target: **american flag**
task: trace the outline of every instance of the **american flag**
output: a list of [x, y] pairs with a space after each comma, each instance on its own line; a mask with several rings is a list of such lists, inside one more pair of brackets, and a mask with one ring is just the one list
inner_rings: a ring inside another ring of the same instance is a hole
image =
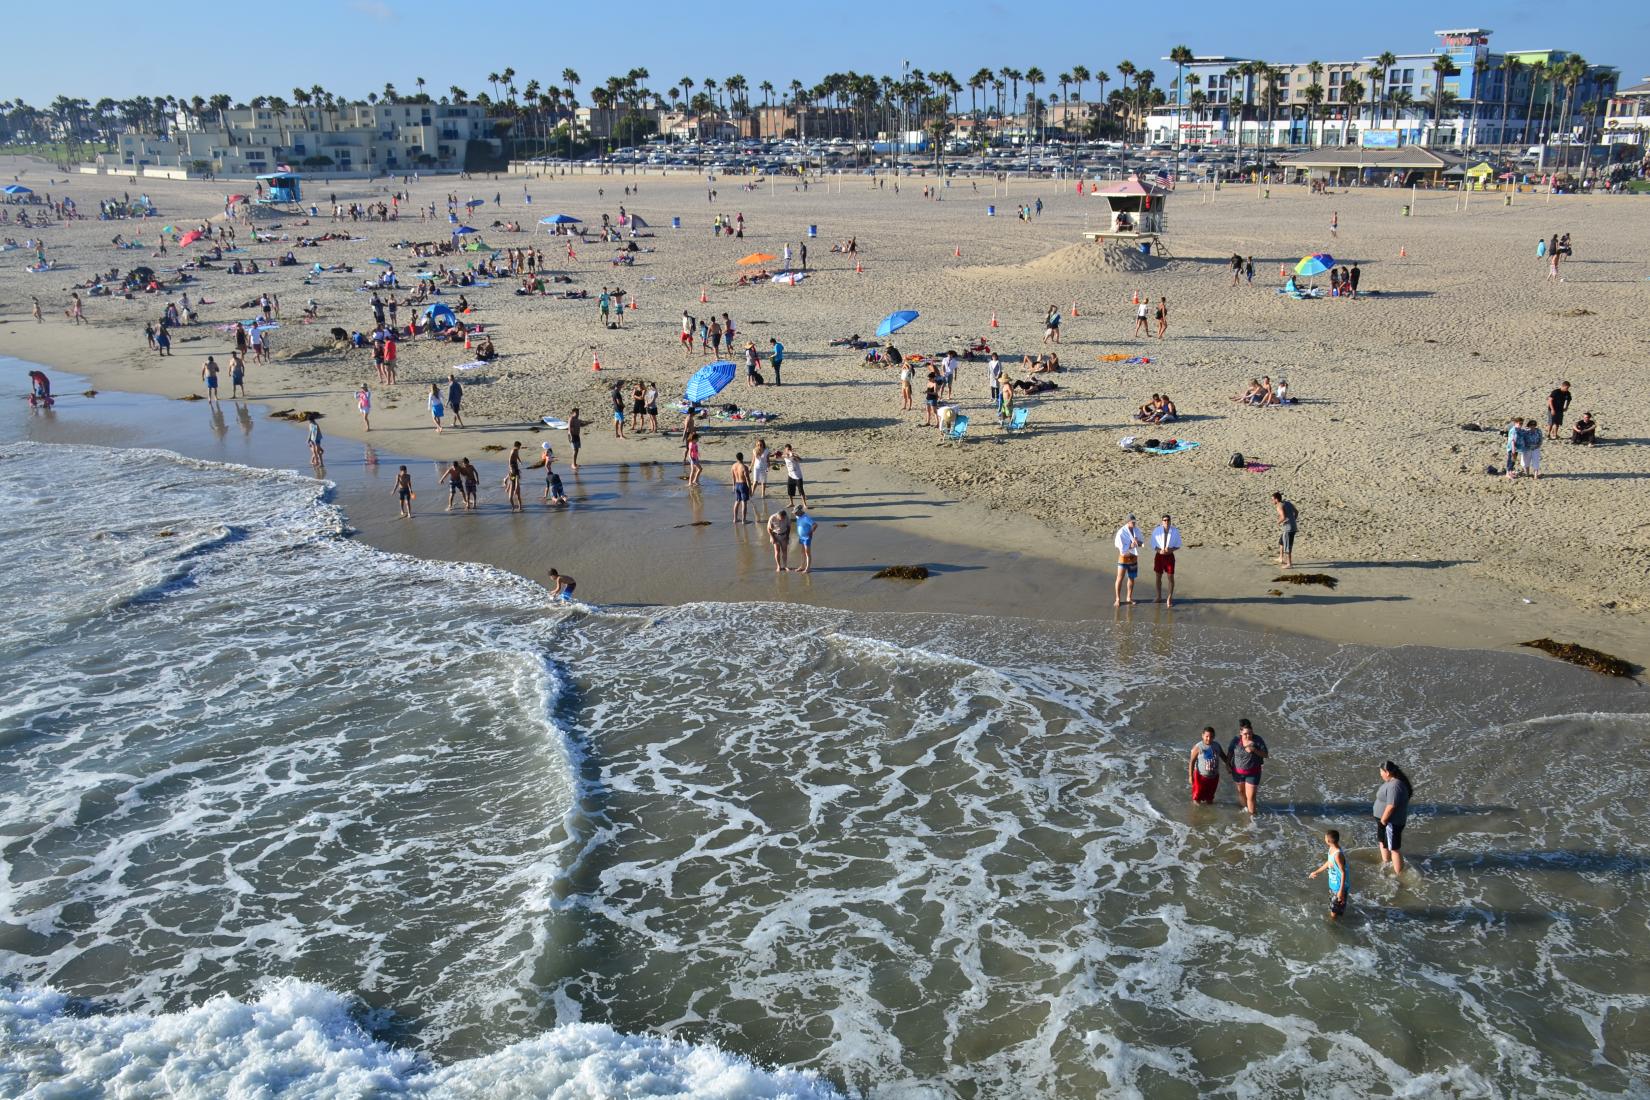
[[1150, 181], [1169, 190], [1173, 190], [1175, 186], [1175, 181], [1173, 176], [1168, 170], [1160, 169], [1152, 174]]

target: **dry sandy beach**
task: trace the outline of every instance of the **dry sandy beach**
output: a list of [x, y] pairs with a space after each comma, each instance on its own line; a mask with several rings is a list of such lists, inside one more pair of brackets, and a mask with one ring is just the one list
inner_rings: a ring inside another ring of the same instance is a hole
[[[717, 525], [727, 517], [726, 464], [760, 435], [808, 455], [815, 508], [824, 524], [870, 519], [935, 540], [1019, 551], [1075, 569], [1026, 598], [1080, 616], [1110, 614], [1111, 533], [1129, 511], [1147, 526], [1168, 509], [1186, 536], [1179, 614], [1233, 614], [1279, 628], [1345, 640], [1499, 647], [1548, 634], [1650, 662], [1649, 402], [1642, 379], [1649, 220], [1634, 197], [1472, 196], [1422, 192], [1415, 218], [1398, 216], [1409, 192], [1306, 193], [1304, 188], [1185, 190], [1171, 198], [1167, 263], [1122, 262], [1081, 239], [1098, 202], [1056, 182], [954, 183], [925, 200], [922, 179], [876, 189], [859, 176], [799, 190], [719, 178], [714, 206], [701, 179], [593, 175], [414, 182], [399, 222], [349, 225], [364, 241], [295, 250], [302, 265], [241, 277], [211, 272], [189, 294], [211, 298], [199, 327], [175, 330], [172, 359], [146, 352], [141, 328], [168, 299], [85, 299], [89, 327], [67, 322], [68, 287], [102, 269], [179, 261], [112, 247], [109, 238], [218, 219], [233, 182], [173, 183], [81, 175], [54, 186], [46, 166], [14, 160], [0, 170], [95, 214], [98, 198], [147, 192], [165, 215], [158, 223], [80, 221], [42, 231], [57, 270], [29, 275], [20, 250], [0, 266], [0, 352], [91, 376], [98, 387], [179, 395], [199, 391], [201, 360], [230, 349], [217, 324], [252, 314], [240, 306], [268, 289], [285, 307], [273, 365], [249, 368], [250, 396], [273, 406], [321, 410], [329, 435], [357, 433], [352, 390], [373, 374], [369, 353], [325, 351], [329, 327], [370, 328], [369, 296], [347, 278], [301, 283], [308, 264], [392, 259], [405, 280], [416, 268], [396, 241], [445, 241], [445, 195], [487, 200], [472, 222], [499, 249], [536, 243], [591, 301], [516, 297], [507, 283], [465, 291], [504, 358], [466, 379], [465, 432], [431, 430], [422, 395], [468, 355], [450, 345], [403, 344], [397, 392], [379, 396], [371, 441], [393, 452], [441, 459], [522, 438], [537, 452], [536, 420], [580, 406], [589, 420], [586, 464], [661, 462], [672, 477], [680, 439], [609, 437], [607, 386], [653, 378], [667, 397], [709, 356], [683, 354], [676, 339], [682, 311], [726, 313], [765, 353], [770, 335], [786, 344], [785, 386], [749, 389], [737, 380], [720, 399], [778, 414], [765, 426], [713, 421], [705, 429], [704, 513]], [[966, 440], [950, 445], [899, 407], [896, 375], [828, 342], [873, 331], [883, 314], [906, 307], [923, 315], [895, 341], [907, 353], [937, 353], [986, 335], [1017, 378], [1019, 355], [1042, 351], [1042, 315], [1052, 303], [1066, 312], [1058, 393], [1031, 399], [1029, 431], [1006, 437], [987, 410], [983, 365], [963, 364], [955, 396], [973, 422]], [[1541, 414], [1546, 393], [1563, 378], [1600, 421], [1602, 446], [1546, 445], [1540, 482], [1489, 477], [1501, 437], [1460, 427]], [[491, 222], [566, 212], [593, 224], [622, 205], [654, 226], [634, 267], [612, 267], [610, 247], [584, 243], [569, 263], [561, 239], [496, 231]], [[1293, 301], [1276, 296], [1278, 266], [1318, 249], [1363, 268], [1359, 300]], [[1296, 568], [1337, 576], [1334, 594], [1276, 586], [1269, 493], [1278, 488], [1301, 509]], [[739, 256], [801, 244], [810, 225], [809, 279], [800, 286], [733, 287]], [[1287, 377], [1300, 406], [1257, 411], [1232, 401], [1251, 376]], [[556, 548], [593, 600], [607, 599], [603, 545]], [[396, 183], [306, 181], [306, 204], [385, 199]], [[1132, 340], [1134, 292], [1170, 301], [1168, 339]], [[620, 332], [600, 329], [594, 297], [603, 285], [621, 285], [637, 303]], [[1162, 458], [1121, 452], [1120, 437], [1152, 434], [1197, 440], [1198, 450]], [[1183, 421], [1144, 432], [1129, 416], [1154, 391], [1172, 395]], [[1576, 248], [1560, 284], [1534, 255], [1537, 239], [1568, 231]], [[259, 217], [259, 228], [297, 237], [339, 228], [328, 218]], [[852, 523], [829, 533], [832, 564], [860, 556]], [[1226, 256], [1254, 255], [1255, 285], [1231, 288]], [[744, 213], [744, 239], [713, 238], [711, 217]], [[654, 565], [657, 598], [672, 598], [672, 564]], [[1232, 451], [1272, 467], [1264, 475], [1228, 468]], [[864, 272], [829, 246], [856, 236]], [[1014, 218], [1015, 204], [1043, 200], [1043, 213], [1028, 224]], [[293, 245], [270, 242], [250, 249], [262, 266]], [[320, 302], [319, 324], [296, 323], [304, 300]], [[1100, 361], [1117, 352], [1151, 356], [1149, 366]], [[915, 495], [959, 507], [891, 508]], [[417, 207], [435, 201], [442, 221], [420, 222]], [[39, 296], [47, 321], [29, 320], [30, 296]], [[696, 519], [685, 491], [676, 524]]]

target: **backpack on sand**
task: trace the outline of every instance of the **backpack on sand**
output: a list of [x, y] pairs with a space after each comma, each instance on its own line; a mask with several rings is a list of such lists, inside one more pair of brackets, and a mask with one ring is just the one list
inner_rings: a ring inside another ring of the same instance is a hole
[[1233, 452], [1229, 460], [1229, 467], [1237, 469], [1245, 469], [1247, 464], [1244, 456], [1240, 453]]

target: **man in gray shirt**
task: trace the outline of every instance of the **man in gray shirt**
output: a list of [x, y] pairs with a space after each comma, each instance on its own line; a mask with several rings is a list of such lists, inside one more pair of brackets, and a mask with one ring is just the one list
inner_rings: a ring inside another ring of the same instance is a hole
[[1254, 731], [1250, 720], [1241, 719], [1239, 735], [1232, 739], [1228, 748], [1229, 765], [1235, 781], [1237, 792], [1247, 812], [1252, 815], [1256, 812], [1256, 800], [1264, 762], [1269, 754], [1266, 744]]

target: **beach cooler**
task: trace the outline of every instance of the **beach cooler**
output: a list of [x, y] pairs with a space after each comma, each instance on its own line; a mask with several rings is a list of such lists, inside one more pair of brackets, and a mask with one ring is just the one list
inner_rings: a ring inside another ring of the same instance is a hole
[[1151, 248], [1151, 242], [1147, 241], [1141, 241], [1138, 246], [1138, 250], [1141, 255], [1149, 255]]
[[993, 205], [988, 205], [987, 213], [989, 217], [994, 217], [996, 213], [995, 206]]
[[817, 225], [809, 224], [807, 231], [808, 238], [817, 238], [818, 234]]
[[678, 231], [681, 227], [681, 220], [679, 216], [677, 217], [672, 217], [671, 222], [671, 228]]

